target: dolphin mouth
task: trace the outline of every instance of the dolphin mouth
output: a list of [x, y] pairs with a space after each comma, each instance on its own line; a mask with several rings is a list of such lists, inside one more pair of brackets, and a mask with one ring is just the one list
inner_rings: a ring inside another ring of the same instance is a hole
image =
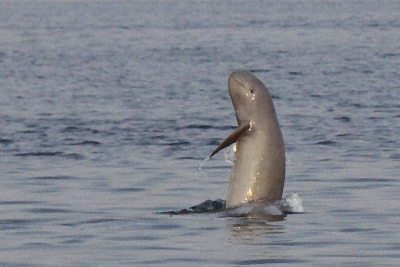
[[238, 79], [236, 76], [237, 76], [237, 73], [235, 72], [231, 74], [230, 77], [232, 79], [237, 83], [244, 87], [245, 87], [245, 84], [239, 80]]
[[238, 139], [249, 130], [252, 125], [252, 123], [250, 122], [239, 127], [233, 132], [223, 141], [218, 146], [211, 154], [209, 157], [210, 158], [221, 150], [236, 142], [237, 142]]

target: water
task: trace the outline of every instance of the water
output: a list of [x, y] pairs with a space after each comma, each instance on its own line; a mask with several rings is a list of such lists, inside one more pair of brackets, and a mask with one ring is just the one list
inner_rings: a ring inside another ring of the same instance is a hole
[[[399, 140], [400, 130], [400, 25], [398, 1], [314, 1], [310, 0], [290, 1], [102, 1], [13, 1], [1, 0], [0, 5], [0, 160], [0, 266], [216, 266], [269, 265], [290, 266], [397, 266], [400, 258], [398, 171], [400, 166]], [[236, 123], [226, 84], [229, 73], [236, 69], [250, 69], [266, 84], [273, 96], [287, 151], [287, 174], [284, 196], [296, 192], [302, 199], [306, 213], [290, 215], [278, 222], [222, 217], [217, 214], [176, 216], [156, 215], [157, 211], [186, 209], [207, 199], [226, 198], [230, 168], [221, 152], [213, 160], [203, 163], [203, 159], [235, 128]]]

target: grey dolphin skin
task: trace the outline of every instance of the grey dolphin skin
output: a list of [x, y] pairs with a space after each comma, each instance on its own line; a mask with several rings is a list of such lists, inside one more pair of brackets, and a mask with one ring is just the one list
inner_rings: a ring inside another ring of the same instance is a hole
[[210, 158], [224, 148], [236, 142], [234, 149], [235, 152], [234, 163], [231, 174], [226, 207], [231, 208], [247, 202], [262, 199], [278, 200], [282, 198], [285, 176], [285, 153], [283, 139], [273, 103], [270, 95], [265, 85], [256, 77], [248, 71], [239, 70], [232, 73], [228, 79], [228, 89], [234, 108], [238, 124], [238, 128], [221, 143], [211, 154]]

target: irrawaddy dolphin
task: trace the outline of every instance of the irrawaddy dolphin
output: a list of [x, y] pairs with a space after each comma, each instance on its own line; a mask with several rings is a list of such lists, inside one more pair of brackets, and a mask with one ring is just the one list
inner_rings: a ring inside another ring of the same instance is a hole
[[238, 125], [238, 128], [231, 134], [212, 152], [211, 157], [224, 148], [236, 142], [234, 149], [235, 154], [226, 204], [227, 208], [235, 207], [245, 203], [262, 199], [279, 200], [282, 198], [285, 176], [285, 152], [283, 139], [272, 99], [265, 85], [256, 77], [248, 71], [239, 70], [232, 73], [228, 79], [228, 88], [230, 96], [235, 112]]

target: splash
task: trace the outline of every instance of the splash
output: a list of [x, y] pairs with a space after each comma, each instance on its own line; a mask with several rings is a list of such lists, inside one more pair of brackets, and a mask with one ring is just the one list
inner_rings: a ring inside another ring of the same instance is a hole
[[268, 218], [266, 219], [274, 218], [274, 216], [278, 216], [275, 218], [284, 218], [288, 214], [300, 213], [304, 212], [301, 198], [295, 193], [293, 193], [279, 200], [262, 199], [245, 203], [237, 207], [235, 207], [226, 211], [226, 216], [235, 217], [247, 217]]
[[278, 206], [286, 213], [302, 213], [304, 212], [304, 208], [302, 203], [302, 199], [299, 197], [297, 193], [294, 193], [290, 194], [284, 198], [278, 201], [277, 201]]
[[205, 178], [209, 178], [208, 174], [202, 169], [204, 163], [210, 159], [210, 157], [208, 157], [204, 159], [201, 163], [198, 169], [201, 171], [199, 172], [201, 172], [207, 177]]
[[282, 219], [288, 214], [300, 213], [304, 212], [304, 208], [302, 204], [302, 200], [295, 192], [281, 199], [276, 201], [268, 199], [261, 199], [256, 201], [252, 201], [230, 209], [226, 209], [226, 201], [221, 199], [213, 200], [207, 200], [199, 204], [186, 209], [182, 209], [177, 211], [173, 211], [157, 212], [157, 214], [180, 215], [187, 214], [214, 213], [221, 212], [223, 217], [255, 217], [262, 218], [264, 217], [268, 219], [276, 217], [274, 218]]

